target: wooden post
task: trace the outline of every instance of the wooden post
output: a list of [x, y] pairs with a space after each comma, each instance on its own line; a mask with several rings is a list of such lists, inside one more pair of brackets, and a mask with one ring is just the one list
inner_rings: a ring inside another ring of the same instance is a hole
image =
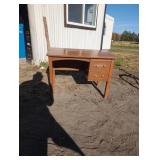
[[44, 28], [45, 30], [45, 35], [47, 43], [47, 51], [49, 51], [50, 47], [51, 49], [50, 44], [49, 36], [47, 23], [46, 17], [43, 17]]

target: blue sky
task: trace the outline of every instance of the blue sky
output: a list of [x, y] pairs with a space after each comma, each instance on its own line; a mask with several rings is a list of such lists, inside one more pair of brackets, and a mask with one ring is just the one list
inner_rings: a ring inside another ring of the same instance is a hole
[[113, 32], [120, 33], [121, 33], [125, 30], [137, 33], [139, 33], [139, 5], [137, 4], [108, 4], [107, 6], [106, 13], [113, 17], [114, 17], [114, 25]]

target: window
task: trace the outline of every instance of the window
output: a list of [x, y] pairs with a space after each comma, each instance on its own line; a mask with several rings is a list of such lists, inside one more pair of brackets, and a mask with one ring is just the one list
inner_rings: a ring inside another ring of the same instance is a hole
[[97, 5], [95, 4], [70, 4], [66, 5], [66, 24], [69, 25], [76, 26], [74, 27], [78, 26], [90, 28], [96, 28], [97, 9]]

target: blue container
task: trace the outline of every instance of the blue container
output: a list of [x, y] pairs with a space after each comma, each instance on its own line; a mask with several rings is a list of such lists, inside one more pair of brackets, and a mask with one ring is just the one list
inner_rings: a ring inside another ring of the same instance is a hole
[[19, 24], [19, 58], [25, 58], [26, 56], [25, 42], [24, 35], [24, 25], [23, 24]]

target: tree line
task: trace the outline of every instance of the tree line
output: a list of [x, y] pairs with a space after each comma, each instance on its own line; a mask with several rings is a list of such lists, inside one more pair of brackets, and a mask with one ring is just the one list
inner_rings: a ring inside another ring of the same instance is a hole
[[121, 34], [115, 33], [112, 34], [112, 40], [115, 41], [130, 41], [139, 42], [139, 33], [137, 34], [133, 32], [125, 31]]

